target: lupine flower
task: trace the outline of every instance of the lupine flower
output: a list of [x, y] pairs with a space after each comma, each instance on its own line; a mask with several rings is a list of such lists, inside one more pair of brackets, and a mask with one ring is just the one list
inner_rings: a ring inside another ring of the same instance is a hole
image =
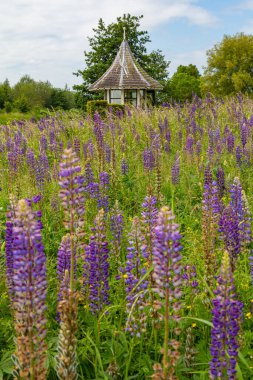
[[249, 134], [249, 129], [246, 123], [243, 123], [240, 127], [241, 140], [243, 147], [246, 145]]
[[76, 138], [74, 138], [74, 150], [77, 156], [79, 157], [80, 155], [80, 140]]
[[100, 209], [95, 219], [93, 228], [92, 229], [93, 234], [90, 238], [89, 244], [85, 247], [84, 279], [85, 282], [89, 284], [89, 289], [90, 309], [93, 314], [97, 314], [102, 310], [103, 306], [109, 304], [109, 268], [108, 255], [109, 253], [108, 242], [106, 241], [104, 213], [103, 209]]
[[211, 185], [213, 181], [212, 171], [211, 170], [210, 165], [207, 165], [204, 170], [204, 186], [207, 185]]
[[219, 167], [216, 174], [217, 182], [218, 191], [219, 199], [222, 199], [224, 195], [226, 189], [225, 182], [225, 174], [223, 169], [220, 165]]
[[65, 276], [66, 270], [70, 273], [71, 265], [71, 242], [70, 235], [68, 234], [64, 236], [63, 237], [58, 251], [57, 260], [57, 270], [58, 280], [59, 286], [58, 301], [62, 300], [62, 293], [64, 289], [64, 285], [65, 287], [67, 284], [67, 288], [68, 290], [70, 284], [66, 282]]
[[41, 223], [38, 223], [37, 214], [33, 211], [25, 200], [18, 201], [13, 220], [13, 229], [12, 227], [13, 241], [12, 245], [13, 253], [13, 304], [16, 335], [15, 369], [14, 376], [29, 379], [38, 379], [45, 380], [47, 371], [45, 365], [47, 348], [45, 340], [46, 330], [46, 321], [45, 314], [46, 306], [45, 302], [46, 296], [46, 259], [41, 234]]
[[186, 265], [188, 266], [184, 266], [184, 273], [182, 274], [182, 278], [184, 279], [188, 286], [193, 288], [197, 288], [199, 284], [197, 280], [196, 279], [197, 275], [196, 270], [196, 266], [194, 265]]
[[155, 228], [155, 234], [153, 256], [153, 264], [154, 266], [153, 277], [155, 284], [155, 291], [165, 300], [164, 311], [164, 321], [165, 327], [162, 366], [157, 363], [154, 367], [155, 372], [151, 379], [162, 379], [167, 380], [168, 376], [172, 379], [175, 372], [175, 366], [180, 356], [179, 349], [180, 343], [174, 339], [169, 340], [169, 332], [172, 333], [173, 330], [176, 335], [180, 332], [178, 328], [174, 329], [170, 328], [170, 320], [177, 322], [179, 318], [178, 312], [181, 306], [179, 300], [182, 295], [181, 287], [182, 281], [181, 273], [182, 267], [180, 262], [182, 258], [180, 252], [182, 248], [181, 243], [181, 236], [179, 230], [178, 225], [174, 223], [174, 216], [168, 207], [162, 207], [158, 214], [157, 225]]
[[175, 157], [175, 160], [172, 167], [171, 172], [171, 180], [173, 185], [175, 185], [179, 183], [180, 177], [180, 157], [178, 153], [178, 151]]
[[217, 185], [215, 181], [210, 184], [208, 181], [204, 186], [204, 190], [202, 204], [202, 233], [204, 249], [204, 254], [206, 270], [207, 278], [208, 282], [211, 282], [213, 279], [213, 275], [216, 269], [215, 243], [215, 239], [218, 231], [218, 225], [220, 214], [220, 202], [218, 196], [218, 190]]
[[74, 237], [82, 237], [83, 233], [82, 229], [84, 223], [83, 219], [84, 211], [84, 185], [83, 187], [84, 180], [83, 176], [78, 175], [82, 168], [78, 165], [79, 161], [75, 153], [70, 149], [64, 151], [60, 165], [60, 170], [59, 175], [60, 179], [59, 183], [61, 187], [60, 196], [65, 215], [64, 224], [65, 228], [70, 232], [71, 246], [71, 267], [69, 275], [70, 277], [70, 288], [73, 293], [74, 289], [74, 277], [75, 255], [74, 245], [78, 247], [79, 241], [74, 241]]
[[238, 166], [240, 166], [242, 162], [242, 150], [240, 146], [237, 146], [236, 149], [236, 161]]
[[116, 201], [114, 208], [113, 207], [111, 211], [110, 224], [110, 228], [112, 235], [112, 251], [115, 255], [116, 259], [116, 261], [118, 261], [120, 256], [120, 251], [121, 245], [122, 235], [124, 224], [124, 219], [122, 213], [122, 211], [120, 211], [118, 201]]
[[77, 353], [76, 355], [77, 341], [76, 335], [77, 329], [77, 295], [69, 289], [69, 285], [70, 281], [68, 271], [66, 270], [63, 282], [62, 291], [62, 299], [60, 302], [58, 307], [61, 321], [59, 335], [56, 360], [56, 369], [59, 380], [75, 380], [78, 378], [77, 369]]
[[124, 175], [128, 174], [128, 165], [125, 159], [122, 159], [121, 164], [121, 171], [122, 175]]
[[231, 263], [232, 271], [234, 271], [236, 261], [240, 252], [240, 239], [239, 222], [238, 217], [232, 205], [230, 203], [224, 210], [220, 220], [219, 224], [221, 235], [223, 239], [225, 248], [229, 252]]
[[83, 226], [82, 219], [84, 212], [84, 194], [83, 196], [84, 189], [83, 185], [84, 181], [84, 177], [77, 174], [81, 172], [81, 168], [79, 165], [79, 160], [76, 155], [71, 149], [63, 151], [64, 152], [60, 166], [60, 173], [59, 171], [60, 182], [59, 183], [61, 187], [60, 196], [64, 210], [65, 216], [65, 228], [71, 231], [76, 225]]
[[232, 153], [234, 149], [235, 138], [232, 132], [229, 132], [228, 136], [227, 137], [227, 149], [228, 153]]
[[154, 154], [152, 150], [147, 148], [147, 149], [144, 150], [143, 155], [143, 162], [144, 170], [149, 171], [153, 170], [155, 166], [155, 159]]
[[235, 177], [234, 181], [230, 188], [231, 204], [238, 218], [238, 227], [240, 235], [240, 245], [246, 247], [251, 241], [251, 217], [247, 198], [242, 188], [239, 178]]
[[146, 259], [150, 267], [152, 263], [152, 257], [154, 238], [154, 230], [156, 225], [158, 212], [157, 207], [157, 200], [155, 196], [150, 195], [147, 196], [142, 204], [142, 209], [141, 216], [142, 214], [141, 223], [141, 230], [142, 234], [141, 239], [142, 243], [141, 248], [143, 257]]
[[103, 208], [105, 212], [108, 212], [109, 206], [108, 188], [109, 186], [109, 176], [107, 172], [101, 172], [99, 175], [100, 184], [99, 193], [98, 204], [98, 208]]
[[126, 325], [126, 330], [133, 336], [135, 335], [139, 337], [146, 329], [146, 320], [147, 316], [144, 310], [146, 291], [148, 287], [148, 281], [147, 279], [143, 281], [137, 286], [138, 283], [145, 274], [146, 272], [145, 261], [142, 255], [141, 246], [141, 235], [140, 222], [138, 218], [134, 216], [131, 230], [129, 234], [129, 245], [127, 249], [126, 264], [125, 268], [121, 268], [125, 284], [126, 296], [126, 310], [128, 317]]
[[186, 152], [190, 154], [191, 155], [193, 155], [193, 152], [194, 140], [192, 135], [188, 135], [187, 138], [185, 148]]
[[240, 301], [236, 300], [235, 290], [233, 276], [231, 269], [229, 255], [227, 251], [225, 251], [222, 262], [220, 275], [217, 281], [218, 283], [217, 289], [214, 292], [217, 297], [213, 300], [212, 319], [213, 327], [211, 331], [211, 346], [210, 351], [212, 358], [210, 362], [210, 377], [212, 380], [219, 379], [227, 379], [232, 380], [236, 379], [236, 362], [238, 354], [238, 346], [237, 336], [239, 332], [242, 315], [242, 311], [243, 305]]
[[6, 267], [6, 279], [9, 296], [11, 301], [13, 301], [14, 291], [14, 280], [13, 275], [14, 277], [13, 256], [13, 220], [15, 217], [16, 199], [12, 196], [10, 196], [10, 208], [6, 216], [6, 224], [5, 239], [6, 247], [5, 245]]

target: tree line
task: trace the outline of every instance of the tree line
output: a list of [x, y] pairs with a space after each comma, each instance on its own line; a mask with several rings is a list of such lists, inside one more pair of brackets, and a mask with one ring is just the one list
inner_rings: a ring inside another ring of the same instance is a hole
[[76, 97], [75, 93], [66, 87], [63, 89], [53, 87], [50, 82], [36, 81], [25, 74], [12, 88], [7, 78], [3, 83], [0, 83], [0, 109], [9, 112], [16, 110], [25, 113], [35, 108], [43, 108], [56, 109], [60, 108], [66, 110], [76, 107]]

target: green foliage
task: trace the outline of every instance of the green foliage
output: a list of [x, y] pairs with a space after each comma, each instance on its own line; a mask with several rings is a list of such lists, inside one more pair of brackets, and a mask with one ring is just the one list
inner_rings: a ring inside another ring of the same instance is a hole
[[4, 108], [6, 112], [6, 113], [10, 113], [11, 112], [13, 108], [13, 104], [9, 101], [8, 100], [4, 102]]
[[17, 108], [20, 112], [25, 113], [26, 113], [31, 109], [31, 105], [27, 97], [23, 94], [22, 94], [15, 100], [14, 104], [15, 108]]
[[92, 118], [95, 112], [97, 112], [99, 113], [101, 117], [105, 117], [107, 113], [107, 112], [111, 112], [115, 115], [116, 115], [118, 111], [125, 111], [125, 106], [120, 104], [107, 104], [109, 103], [105, 100], [92, 100], [87, 102], [87, 112]]
[[187, 74], [193, 77], [198, 78], [200, 77], [200, 74], [198, 68], [197, 69], [196, 65], [190, 64], [186, 66], [184, 65], [179, 65], [176, 72], [177, 74], [182, 73]]
[[147, 31], [140, 30], [140, 22], [143, 16], [132, 16], [129, 14], [125, 14], [121, 17], [117, 17], [117, 21], [106, 26], [103, 20], [99, 18], [98, 27], [93, 29], [94, 33], [94, 37], [88, 37], [90, 48], [88, 52], [84, 52], [86, 66], [84, 70], [79, 70], [75, 75], [83, 77], [83, 85], [73, 86], [83, 97], [83, 103], [86, 103], [87, 100], [99, 98], [100, 94], [93, 94], [88, 91], [88, 86], [99, 78], [110, 66], [115, 58], [123, 38], [123, 28], [126, 28], [126, 37], [134, 56], [140, 65], [152, 76], [156, 79], [162, 82], [166, 80], [168, 76], [167, 67], [168, 69], [169, 64], [159, 50], [154, 51], [147, 55], [146, 44], [151, 41]]
[[46, 107], [48, 104], [51, 95], [52, 89], [52, 85], [48, 82], [38, 82], [31, 78], [27, 75], [24, 75], [19, 81], [13, 88], [13, 95], [14, 101], [16, 101], [23, 97], [29, 99], [29, 104], [30, 108], [35, 106]]
[[246, 35], [242, 33], [239, 33], [233, 36], [225, 35], [221, 43], [215, 44], [213, 48], [207, 51], [207, 65], [201, 83], [202, 92], [205, 93], [209, 92], [220, 96], [239, 93], [237, 92], [252, 94], [253, 92], [253, 73], [252, 69], [253, 55], [253, 35]]
[[187, 100], [191, 100], [194, 94], [200, 96], [200, 81], [198, 77], [189, 74], [189, 73], [179, 70], [179, 72], [176, 72], [172, 77], [169, 84], [171, 96], [174, 100], [183, 102]]
[[65, 88], [64, 90], [57, 88], [53, 88], [51, 91], [50, 97], [46, 105], [46, 106], [50, 108], [50, 107], [58, 109], [60, 108], [64, 110], [68, 110], [75, 107], [75, 98], [74, 94], [67, 89]]
[[108, 110], [112, 112], [115, 116], [117, 113], [117, 112], [121, 112], [123, 111], [124, 113], [125, 109], [125, 105], [119, 104], [108, 104]]
[[0, 109], [4, 108], [5, 106], [5, 102], [11, 102], [12, 100], [12, 90], [9, 83], [8, 79], [7, 79], [2, 83], [0, 83]]
[[102, 116], [105, 116], [108, 108], [108, 102], [105, 100], [92, 100], [87, 102], [87, 113], [92, 117], [96, 111]]

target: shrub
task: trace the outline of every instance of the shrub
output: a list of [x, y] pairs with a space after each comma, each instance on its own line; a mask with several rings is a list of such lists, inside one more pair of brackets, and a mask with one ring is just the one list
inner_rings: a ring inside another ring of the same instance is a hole
[[92, 100], [87, 102], [87, 113], [91, 116], [93, 116], [96, 111], [101, 115], [99, 116], [105, 116], [108, 108], [108, 102], [105, 100]]
[[6, 113], [10, 113], [11, 112], [13, 108], [13, 104], [9, 101], [5, 101], [4, 104], [4, 106]]

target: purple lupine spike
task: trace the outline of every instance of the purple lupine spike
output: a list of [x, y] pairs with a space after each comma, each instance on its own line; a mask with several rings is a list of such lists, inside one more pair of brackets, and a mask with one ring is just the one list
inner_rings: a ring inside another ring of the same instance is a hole
[[111, 149], [109, 145], [107, 144], [106, 143], [105, 150], [105, 158], [107, 163], [110, 163], [111, 161]]
[[207, 185], [211, 185], [213, 181], [213, 178], [211, 169], [209, 164], [207, 165], [206, 166], [204, 170], [204, 186]]
[[227, 140], [227, 149], [228, 153], [232, 153], [234, 149], [235, 139], [235, 138], [232, 132], [231, 131], [228, 133]]
[[219, 199], [222, 199], [225, 193], [226, 188], [225, 183], [225, 174], [223, 169], [220, 165], [219, 167], [216, 174], [217, 182], [218, 191]]
[[121, 171], [122, 175], [127, 175], [128, 173], [128, 165], [125, 159], [122, 159], [121, 164]]
[[249, 129], [247, 124], [245, 123], [243, 123], [240, 127], [241, 140], [243, 148], [244, 148], [247, 143], [248, 135], [249, 137]]
[[89, 192], [89, 188], [90, 182], [91, 184], [94, 180], [94, 175], [91, 164], [89, 161], [85, 166], [85, 188], [87, 192]]
[[238, 166], [241, 166], [242, 162], [242, 150], [240, 146], [237, 146], [236, 149], [236, 162]]
[[109, 304], [109, 266], [108, 257], [109, 253], [108, 242], [106, 241], [105, 228], [104, 210], [100, 209], [95, 219], [93, 228], [92, 229], [93, 234], [90, 238], [89, 244], [85, 247], [84, 281], [89, 283], [89, 291], [90, 309], [93, 314], [98, 314], [102, 310], [104, 306]]
[[64, 222], [65, 228], [71, 231], [77, 224], [82, 228], [83, 222], [82, 218], [84, 213], [84, 185], [83, 187], [84, 180], [83, 176], [79, 175], [81, 168], [79, 165], [79, 160], [75, 153], [70, 149], [66, 149], [62, 157], [62, 161], [60, 164], [60, 168], [59, 175], [60, 179], [59, 183], [61, 187], [60, 196], [62, 203], [65, 215], [65, 220]]
[[[59, 286], [58, 299], [58, 303], [62, 300], [62, 296], [63, 292], [68, 290], [70, 285], [68, 276], [68, 283], [66, 283], [65, 276], [67, 270], [69, 274], [71, 270], [71, 242], [70, 235], [68, 234], [64, 236], [63, 237], [58, 251], [57, 258], [57, 273]], [[76, 277], [76, 257], [75, 255], [74, 270], [74, 277]], [[75, 251], [75, 246], [74, 249]]]
[[175, 185], [179, 183], [180, 179], [180, 157], [178, 152], [177, 151], [175, 158], [175, 160], [172, 167], [171, 172], [171, 181], [173, 185]]
[[101, 172], [99, 175], [100, 184], [99, 188], [98, 207], [99, 208], [103, 208], [105, 212], [108, 212], [109, 206], [108, 190], [109, 186], [109, 176], [107, 172]]
[[6, 265], [6, 279], [9, 297], [11, 301], [13, 301], [14, 291], [14, 281], [13, 252], [13, 221], [15, 217], [16, 201], [16, 199], [12, 196], [10, 196], [10, 208], [6, 216], [6, 224], [5, 239], [6, 247], [5, 245]]
[[194, 289], [196, 289], [197, 288], [199, 284], [197, 280], [196, 279], [197, 276], [196, 267], [195, 265], [185, 265], [184, 268], [183, 272], [182, 277], [185, 281], [188, 286]]
[[213, 279], [213, 275], [216, 269], [215, 243], [216, 236], [218, 231], [218, 225], [220, 214], [221, 209], [218, 194], [218, 190], [217, 185], [215, 181], [210, 184], [204, 184], [204, 190], [202, 204], [202, 233], [204, 249], [204, 256], [206, 269], [207, 279], [208, 283], [211, 283]]
[[36, 167], [36, 162], [34, 154], [34, 151], [31, 149], [29, 149], [26, 155], [26, 159], [27, 165], [31, 173], [35, 173]]
[[143, 281], [137, 286], [137, 285], [146, 272], [145, 263], [141, 250], [141, 236], [140, 221], [137, 217], [133, 217], [132, 226], [129, 235], [129, 245], [127, 249], [126, 262], [125, 268], [121, 268], [125, 284], [126, 296], [126, 310], [128, 317], [126, 325], [126, 330], [133, 336], [140, 337], [141, 333], [145, 331], [146, 327], [146, 314], [144, 311], [144, 304], [146, 293], [148, 286], [148, 281], [147, 279]]
[[80, 140], [78, 138], [74, 138], [74, 150], [77, 156], [80, 157]]
[[182, 258], [180, 252], [182, 248], [181, 243], [181, 237], [178, 225], [174, 223], [174, 216], [168, 207], [162, 207], [158, 213], [157, 224], [155, 228], [155, 232], [153, 256], [153, 278], [155, 285], [155, 290], [164, 300], [164, 323], [165, 327], [164, 334], [163, 357], [162, 361], [163, 369], [159, 363], [154, 366], [155, 373], [153, 377], [155, 379], [155, 375], [161, 374], [164, 376], [159, 378], [167, 379], [169, 373], [172, 379], [175, 372], [175, 366], [177, 361], [180, 356], [179, 349], [180, 343], [175, 339], [169, 340], [169, 335], [172, 336], [173, 332], [178, 335], [179, 331], [177, 327], [172, 327], [171, 321], [178, 322], [180, 318], [178, 312], [181, 308], [179, 300], [182, 295], [181, 287], [182, 283], [182, 278], [181, 274], [182, 266], [180, 262]]
[[[68, 273], [70, 273], [71, 259], [71, 244], [70, 235], [68, 234], [64, 236], [63, 237], [58, 251], [57, 258], [57, 271], [58, 279], [60, 287], [58, 298], [60, 301], [62, 298], [62, 288], [65, 283], [64, 279], [66, 270], [68, 270]], [[69, 289], [69, 285], [68, 283], [68, 287]]]
[[114, 207], [113, 207], [111, 211], [110, 224], [110, 228], [112, 235], [112, 251], [116, 257], [116, 261], [119, 262], [121, 245], [122, 235], [124, 224], [124, 218], [122, 212], [119, 208], [119, 204], [117, 200]]
[[143, 155], [143, 166], [145, 171], [150, 171], [154, 169], [155, 165], [155, 159], [154, 154], [152, 150], [148, 148], [144, 150]]
[[193, 153], [194, 139], [192, 135], [188, 135], [187, 138], [185, 148], [186, 152], [190, 154], [191, 155], [193, 155]]
[[230, 188], [231, 205], [233, 206], [234, 210], [238, 217], [239, 223], [242, 223], [244, 218], [243, 208], [242, 193], [242, 187], [240, 181], [238, 177], [235, 177], [233, 183]]
[[42, 241], [41, 232], [41, 225], [37, 219], [36, 213], [32, 211], [25, 200], [20, 200], [17, 205], [15, 211], [15, 216], [13, 219], [13, 242], [12, 246], [13, 252], [13, 288], [14, 292], [13, 301], [13, 305], [16, 335], [16, 343], [15, 362], [17, 365], [15, 371], [23, 378], [45, 379], [47, 370], [45, 364], [47, 347], [45, 339], [46, 333], [46, 319], [45, 315], [46, 305], [46, 290], [47, 286], [46, 277], [46, 258]]
[[16, 172], [18, 167], [18, 155], [16, 150], [13, 151], [8, 153], [8, 160], [10, 169], [12, 172]]
[[47, 139], [45, 135], [42, 135], [40, 141], [40, 152], [41, 152], [45, 153], [47, 151], [48, 147], [48, 143]]
[[199, 158], [200, 157], [202, 146], [200, 141], [198, 140], [196, 144], [196, 154]]
[[210, 362], [210, 377], [212, 380], [221, 379], [228, 379], [232, 380], [236, 379], [236, 363], [238, 355], [238, 350], [239, 346], [237, 338], [239, 332], [242, 319], [242, 312], [243, 304], [236, 299], [234, 282], [230, 264], [229, 252], [225, 251], [222, 261], [220, 276], [217, 280], [218, 284], [217, 288], [214, 292], [217, 297], [213, 300], [212, 319], [213, 326], [211, 330], [211, 344], [210, 351], [212, 358]]
[[157, 207], [157, 197], [150, 195], [148, 195], [142, 204], [142, 211], [141, 213], [142, 217], [141, 221], [142, 243], [141, 248], [143, 257], [145, 258], [150, 266], [152, 265], [152, 256], [154, 241], [154, 229], [156, 225], [158, 212]]
[[235, 264], [237, 259], [240, 252], [240, 239], [239, 222], [238, 217], [232, 205], [230, 203], [224, 210], [220, 220], [219, 224], [221, 235], [223, 239], [225, 248], [229, 252], [231, 263], [232, 271], [236, 270], [235, 269]]
[[69, 275], [70, 279], [70, 290], [72, 294], [75, 289], [75, 265], [76, 249], [81, 247], [80, 239], [83, 235], [83, 227], [84, 223], [83, 219], [84, 211], [84, 176], [79, 175], [81, 168], [79, 165], [79, 159], [76, 154], [72, 149], [66, 149], [62, 157], [62, 161], [60, 165], [59, 177], [60, 179], [59, 183], [61, 187], [60, 193], [59, 195], [61, 199], [65, 217], [64, 220], [64, 226], [69, 231], [71, 240], [71, 267]]
[[235, 177], [234, 181], [230, 188], [231, 204], [237, 216], [238, 220], [238, 225], [240, 244], [241, 249], [247, 249], [248, 246], [252, 239], [251, 228], [251, 216], [248, 201], [244, 191], [243, 190], [239, 178]]

